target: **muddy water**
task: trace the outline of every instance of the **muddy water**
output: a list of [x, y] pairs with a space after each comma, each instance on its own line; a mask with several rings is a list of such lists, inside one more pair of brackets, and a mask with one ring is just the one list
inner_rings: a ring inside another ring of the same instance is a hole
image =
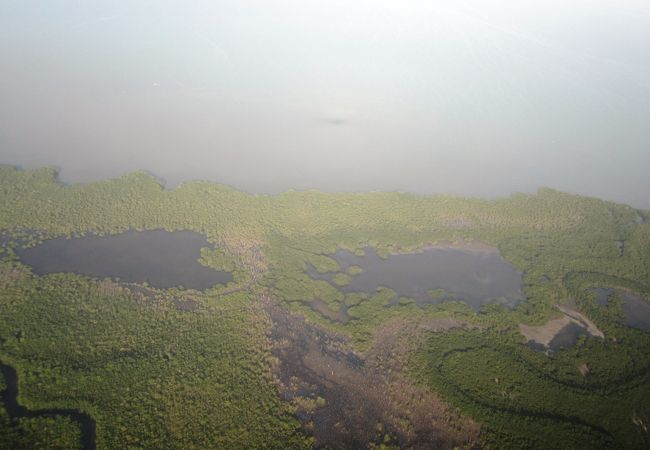
[[[374, 248], [366, 247], [364, 256], [359, 256], [349, 251], [340, 249], [334, 254], [330, 256], [337, 261], [344, 273], [352, 265], [360, 266], [364, 272], [352, 277], [348, 285], [338, 286], [332, 282], [335, 273], [320, 274], [312, 267], [308, 267], [308, 273], [312, 278], [327, 280], [344, 293], [361, 292], [372, 294], [381, 286], [391, 288], [399, 296], [414, 298], [418, 304], [435, 303], [450, 299], [463, 301], [477, 311], [486, 303], [497, 303], [510, 307], [523, 300], [521, 273], [503, 259], [496, 249], [483, 246], [441, 246], [426, 249], [420, 252], [389, 255], [387, 259], [380, 258]], [[442, 296], [433, 297], [430, 292], [441, 288], [445, 292]]]
[[146, 282], [157, 288], [167, 288], [178, 286], [200, 290], [209, 288], [218, 283], [226, 283], [232, 280], [232, 273], [220, 272], [199, 264], [200, 248], [210, 246], [205, 237], [197, 233], [188, 231], [169, 232], [162, 230], [128, 231], [121, 234], [108, 236], [88, 236], [70, 239], [60, 238], [45, 241], [41, 244], [31, 248], [15, 249], [22, 262], [30, 266], [36, 274], [42, 275], [61, 272], [72, 272], [89, 276], [118, 278], [122, 281], [139, 283]]
[[624, 322], [627, 326], [643, 330], [650, 331], [650, 301], [644, 299], [640, 296], [630, 292], [608, 288], [597, 288], [592, 290], [596, 295], [596, 301], [600, 306], [605, 307], [608, 305], [610, 296], [616, 292], [622, 296], [623, 302], [622, 307], [624, 318]]

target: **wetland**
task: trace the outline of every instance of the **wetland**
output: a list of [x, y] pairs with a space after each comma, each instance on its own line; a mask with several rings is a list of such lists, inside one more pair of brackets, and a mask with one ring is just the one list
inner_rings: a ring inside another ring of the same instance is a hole
[[[150, 175], [140, 172], [104, 182], [62, 186], [52, 170], [23, 171], [0, 166], [0, 236], [0, 288], [0, 360], [10, 362], [20, 377], [20, 404], [30, 410], [84, 411], [96, 421], [96, 448], [375, 448], [383, 445], [410, 448], [648, 448], [650, 415], [650, 333], [623, 324], [625, 297], [622, 292], [610, 293], [601, 307], [590, 288], [616, 286], [647, 298], [650, 275], [648, 211], [546, 189], [501, 200], [417, 196], [401, 193], [335, 194], [295, 191], [276, 196], [256, 196], [206, 182], [187, 183], [167, 191]], [[82, 433], [69, 414], [47, 417], [11, 417], [0, 408], [0, 448], [40, 448], [39, 442], [80, 442]], [[528, 345], [531, 340], [552, 351], [535, 351]], [[622, 253], [613, 243], [624, 240]]]
[[598, 305], [604, 308], [608, 307], [611, 298], [615, 296], [621, 303], [621, 308], [624, 322], [626, 326], [647, 331], [650, 331], [650, 302], [639, 295], [627, 290], [608, 288], [596, 288], [592, 290], [596, 296], [596, 301]]
[[493, 302], [510, 308], [525, 299], [522, 290], [522, 274], [506, 261], [495, 248], [480, 244], [455, 245], [443, 243], [412, 253], [389, 254], [383, 259], [373, 247], [366, 247], [361, 256], [345, 249], [340, 249], [330, 256], [347, 276], [343, 283], [337, 282], [342, 273], [320, 273], [312, 266], [308, 266], [308, 273], [312, 278], [328, 281], [345, 293], [359, 292], [373, 295], [381, 286], [392, 289], [396, 295], [391, 304], [397, 303], [400, 297], [412, 298], [418, 305], [439, 303], [448, 300], [462, 301], [476, 311], [480, 310], [483, 305]]

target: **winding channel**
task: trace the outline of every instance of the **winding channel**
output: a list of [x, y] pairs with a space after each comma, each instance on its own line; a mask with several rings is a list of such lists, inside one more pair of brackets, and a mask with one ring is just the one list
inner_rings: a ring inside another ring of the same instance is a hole
[[96, 426], [94, 421], [89, 415], [78, 410], [70, 409], [62, 409], [58, 408], [48, 409], [30, 410], [19, 404], [17, 399], [18, 395], [18, 379], [17, 374], [14, 368], [5, 364], [0, 361], [0, 370], [5, 379], [6, 385], [6, 389], [0, 393], [0, 397], [10, 417], [15, 418], [29, 418], [48, 417], [67, 416], [73, 421], [79, 424], [82, 432], [81, 441], [83, 450], [96, 450]]
[[[615, 440], [614, 436], [606, 429], [598, 425], [590, 423], [578, 417], [540, 410], [533, 410], [525, 408], [515, 409], [493, 404], [487, 400], [484, 400], [469, 392], [445, 373], [444, 367], [444, 363], [440, 362], [433, 367], [439, 374], [444, 381], [461, 396], [470, 402], [493, 411], [497, 411], [514, 416], [526, 417], [544, 419], [559, 422], [563, 422], [581, 426], [591, 431], [604, 437], [613, 444]], [[482, 348], [490, 348], [485, 346], [473, 346], [460, 349], [455, 349], [444, 352], [442, 355], [443, 360], [456, 353], [467, 353]], [[552, 381], [552, 378], [543, 376], [541, 377]]]

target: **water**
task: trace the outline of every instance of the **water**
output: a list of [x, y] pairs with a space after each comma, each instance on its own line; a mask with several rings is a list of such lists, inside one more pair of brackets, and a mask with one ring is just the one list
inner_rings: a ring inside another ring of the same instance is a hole
[[608, 305], [609, 298], [614, 292], [618, 292], [622, 296], [623, 302], [622, 307], [625, 324], [630, 327], [648, 331], [650, 331], [650, 301], [646, 300], [640, 296], [627, 291], [601, 288], [597, 288], [592, 290], [596, 295], [596, 301], [600, 306], [605, 307]]
[[[400, 296], [413, 298], [418, 304], [437, 303], [446, 300], [461, 300], [477, 311], [486, 303], [496, 303], [511, 307], [523, 300], [521, 273], [503, 259], [496, 249], [478, 249], [451, 247], [447, 248], [436, 247], [413, 253], [389, 255], [387, 259], [380, 258], [374, 248], [366, 247], [364, 256], [358, 256], [351, 252], [340, 249], [331, 257], [338, 262], [343, 272], [353, 265], [360, 266], [364, 271], [358, 275], [352, 276], [349, 284], [344, 286], [333, 285], [344, 293], [359, 292], [373, 294], [381, 286], [390, 288], [396, 292], [396, 301]], [[313, 278], [332, 282], [335, 273], [320, 274], [312, 267], [308, 267], [308, 274]], [[432, 296], [431, 291], [442, 289], [446, 292], [438, 297]]]
[[412, 1], [243, 2], [118, 2], [36, 2], [28, 0], [0, 3], [0, 162], [32, 167], [53, 164], [62, 168], [62, 180], [72, 182], [94, 180], [146, 168], [175, 184], [186, 179], [209, 179], [254, 192], [276, 192], [288, 189], [355, 190], [405, 190], [414, 192], [496, 196], [548, 186], [650, 208], [650, 158], [647, 119], [650, 114], [650, 7], [647, 0], [606, 0], [598, 2]]
[[73, 421], [79, 424], [82, 433], [81, 440], [81, 445], [84, 450], [94, 450], [96, 447], [95, 441], [96, 433], [96, 428], [94, 420], [88, 415], [77, 410], [54, 408], [56, 409], [29, 410], [18, 403], [18, 378], [15, 370], [10, 366], [0, 362], [0, 371], [4, 377], [7, 386], [5, 390], [0, 393], [0, 397], [9, 416], [15, 418], [27, 418], [46, 417], [67, 416]]
[[232, 280], [232, 274], [225, 272], [218, 272], [199, 263], [200, 249], [211, 246], [202, 235], [189, 231], [168, 232], [160, 230], [128, 231], [121, 234], [108, 236], [88, 236], [70, 239], [60, 238], [45, 241], [40, 245], [30, 248], [15, 249], [22, 262], [32, 267], [33, 271], [39, 275], [62, 272], [72, 272], [84, 275], [101, 278], [105, 277], [118, 278], [122, 281], [139, 283], [148, 282], [152, 287], [167, 288], [178, 286], [200, 290], [209, 288], [219, 283], [224, 284]]
[[596, 288], [591, 290], [596, 296], [596, 303], [600, 306], [605, 308], [608, 304], [608, 298], [614, 291], [614, 289]]

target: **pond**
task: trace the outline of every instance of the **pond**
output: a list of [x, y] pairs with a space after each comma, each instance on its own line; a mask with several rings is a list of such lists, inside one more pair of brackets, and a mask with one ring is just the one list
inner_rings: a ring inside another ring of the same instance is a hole
[[413, 298], [419, 306], [428, 303], [438, 303], [448, 300], [458, 300], [464, 302], [477, 311], [486, 303], [496, 303], [509, 307], [513, 306], [524, 299], [522, 288], [522, 274], [506, 261], [502, 257], [496, 248], [473, 244], [462, 245], [442, 244], [413, 253], [391, 254], [385, 259], [381, 258], [373, 247], [365, 247], [363, 257], [346, 250], [340, 249], [330, 256], [340, 265], [342, 272], [347, 272], [351, 266], [358, 266], [362, 269], [361, 273], [351, 275], [348, 285], [339, 286], [334, 282], [335, 272], [320, 273], [312, 266], [308, 266], [308, 274], [315, 279], [327, 280], [343, 293], [361, 292], [372, 294], [380, 287], [387, 287], [396, 292], [395, 304], [402, 297]]
[[622, 308], [624, 318], [624, 322], [627, 326], [647, 331], [650, 331], [650, 302], [638, 295], [628, 291], [620, 289], [604, 288], [596, 288], [592, 290], [596, 296], [596, 302], [602, 307], [607, 307], [611, 296], [616, 293], [623, 299]]
[[118, 235], [102, 236], [87, 236], [75, 238], [59, 238], [48, 240], [34, 247], [15, 249], [16, 253], [23, 263], [31, 266], [34, 272], [39, 275], [63, 272], [71, 272], [88, 276], [118, 278], [122, 281], [139, 283], [148, 282], [151, 286], [164, 289], [176, 286], [201, 290], [209, 288], [219, 283], [224, 284], [232, 280], [232, 274], [227, 272], [219, 272], [198, 263], [201, 248], [211, 246], [203, 235], [189, 231], [179, 231], [149, 230], [147, 231], [127, 231]]

